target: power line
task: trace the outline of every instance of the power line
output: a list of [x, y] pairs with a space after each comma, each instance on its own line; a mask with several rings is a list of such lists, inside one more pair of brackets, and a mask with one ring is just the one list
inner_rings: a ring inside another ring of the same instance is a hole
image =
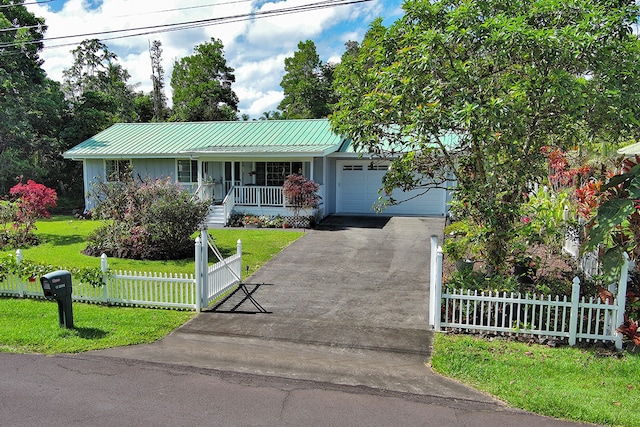
[[41, 1], [38, 1], [22, 3], [14, 4], [0, 5], [0, 9], [5, 8], [19, 6], [37, 4], [43, 4], [52, 2], [57, 0], [45, 0]]
[[[20, 46], [27, 44], [43, 43], [47, 41], [64, 39], [81, 38], [86, 38], [94, 36], [136, 31], [136, 33], [110, 37], [101, 38], [100, 40], [111, 40], [172, 31], [178, 31], [214, 25], [244, 21], [262, 18], [316, 10], [339, 6], [368, 2], [374, 0], [325, 0], [318, 2], [304, 5], [266, 11], [254, 11], [248, 13], [223, 17], [189, 21], [178, 23], [157, 25], [115, 30], [47, 38], [35, 41], [26, 41], [21, 43], [11, 42], [0, 44], [0, 48]], [[67, 43], [53, 46], [44, 46], [43, 49], [49, 49], [78, 44], [76, 43]]]

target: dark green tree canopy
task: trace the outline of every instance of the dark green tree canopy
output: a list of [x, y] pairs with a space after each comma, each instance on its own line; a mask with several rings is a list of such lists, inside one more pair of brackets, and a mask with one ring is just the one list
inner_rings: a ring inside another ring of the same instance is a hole
[[[639, 13], [634, 1], [564, 0], [411, 0], [404, 3], [405, 16], [386, 29], [379, 20], [373, 23], [361, 46], [346, 53], [336, 72], [335, 89], [340, 97], [331, 120], [334, 131], [352, 138], [355, 144], [381, 156], [406, 152], [394, 162], [385, 180], [385, 189], [428, 187], [440, 184], [449, 177], [457, 181], [454, 210], [457, 215], [473, 220], [481, 229], [491, 261], [498, 267], [504, 259], [509, 234], [528, 186], [538, 181], [544, 172], [543, 146], [571, 147], [581, 143], [580, 136], [628, 137], [638, 132], [640, 43], [630, 28]], [[445, 145], [446, 135], [456, 135], [456, 146]]]
[[0, 0], [0, 50], [0, 134], [0, 192], [5, 193], [16, 183], [16, 177], [21, 176], [41, 182], [59, 189], [58, 182], [62, 182], [58, 173], [65, 170], [59, 155], [61, 147], [58, 136], [65, 119], [66, 110], [59, 84], [46, 78], [39, 55], [46, 27], [43, 19], [36, 17], [25, 8], [21, 1]]
[[235, 80], [234, 69], [228, 66], [224, 56], [223, 45], [220, 40], [212, 38], [210, 42], [203, 43], [195, 47], [193, 55], [185, 57], [175, 62], [172, 74], [171, 84], [173, 91], [173, 112], [172, 121], [211, 121], [236, 120], [239, 100], [231, 86]]
[[280, 103], [278, 107], [284, 119], [319, 118], [327, 117], [331, 111], [331, 104], [335, 102], [335, 96], [332, 88], [334, 65], [322, 62], [317, 54], [316, 47], [312, 40], [298, 43], [298, 48], [293, 57], [285, 58], [285, 74], [281, 82], [281, 86], [284, 91], [284, 98]]

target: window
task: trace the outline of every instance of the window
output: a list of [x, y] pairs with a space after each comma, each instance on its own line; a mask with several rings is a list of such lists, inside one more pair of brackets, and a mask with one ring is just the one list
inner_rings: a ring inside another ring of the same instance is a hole
[[277, 186], [283, 185], [287, 176], [293, 173], [303, 173], [303, 162], [256, 162], [255, 167], [256, 168], [255, 181], [256, 185]]
[[178, 182], [187, 183], [193, 183], [198, 181], [198, 177], [197, 160], [177, 160], [177, 168]]
[[344, 165], [343, 168], [343, 170], [348, 171], [361, 171], [363, 170], [363, 166], [361, 165]]
[[107, 181], [123, 181], [126, 173], [130, 170], [130, 160], [105, 160], [105, 174]]
[[386, 171], [389, 169], [388, 165], [380, 164], [374, 164], [373, 162], [368, 165], [368, 170], [373, 171]]

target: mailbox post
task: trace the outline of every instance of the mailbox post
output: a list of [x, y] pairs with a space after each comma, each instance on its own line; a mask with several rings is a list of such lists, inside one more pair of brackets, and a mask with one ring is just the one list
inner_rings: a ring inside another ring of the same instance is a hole
[[65, 327], [68, 329], [73, 329], [72, 292], [72, 285], [71, 274], [66, 270], [57, 270], [41, 277], [40, 279], [44, 294], [47, 299], [56, 300], [58, 304], [59, 323], [61, 327]]

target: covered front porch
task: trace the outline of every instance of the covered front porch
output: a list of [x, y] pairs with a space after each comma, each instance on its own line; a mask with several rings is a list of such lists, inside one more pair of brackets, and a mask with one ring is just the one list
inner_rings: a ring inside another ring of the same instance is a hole
[[[266, 161], [258, 160], [234, 160], [222, 161], [198, 159], [178, 163], [178, 180], [196, 196], [203, 200], [210, 200], [212, 205], [208, 221], [209, 224], [220, 225], [226, 224], [233, 212], [269, 216], [279, 215], [284, 217], [292, 215], [292, 211], [288, 208], [281, 189], [287, 177], [293, 173], [298, 173], [317, 181], [313, 161], [289, 160]], [[319, 193], [323, 201], [325, 197], [325, 186], [321, 183]], [[304, 215], [313, 215], [317, 213], [308, 211]], [[318, 211], [323, 212], [322, 203]], [[189, 174], [184, 170], [189, 167]]]

